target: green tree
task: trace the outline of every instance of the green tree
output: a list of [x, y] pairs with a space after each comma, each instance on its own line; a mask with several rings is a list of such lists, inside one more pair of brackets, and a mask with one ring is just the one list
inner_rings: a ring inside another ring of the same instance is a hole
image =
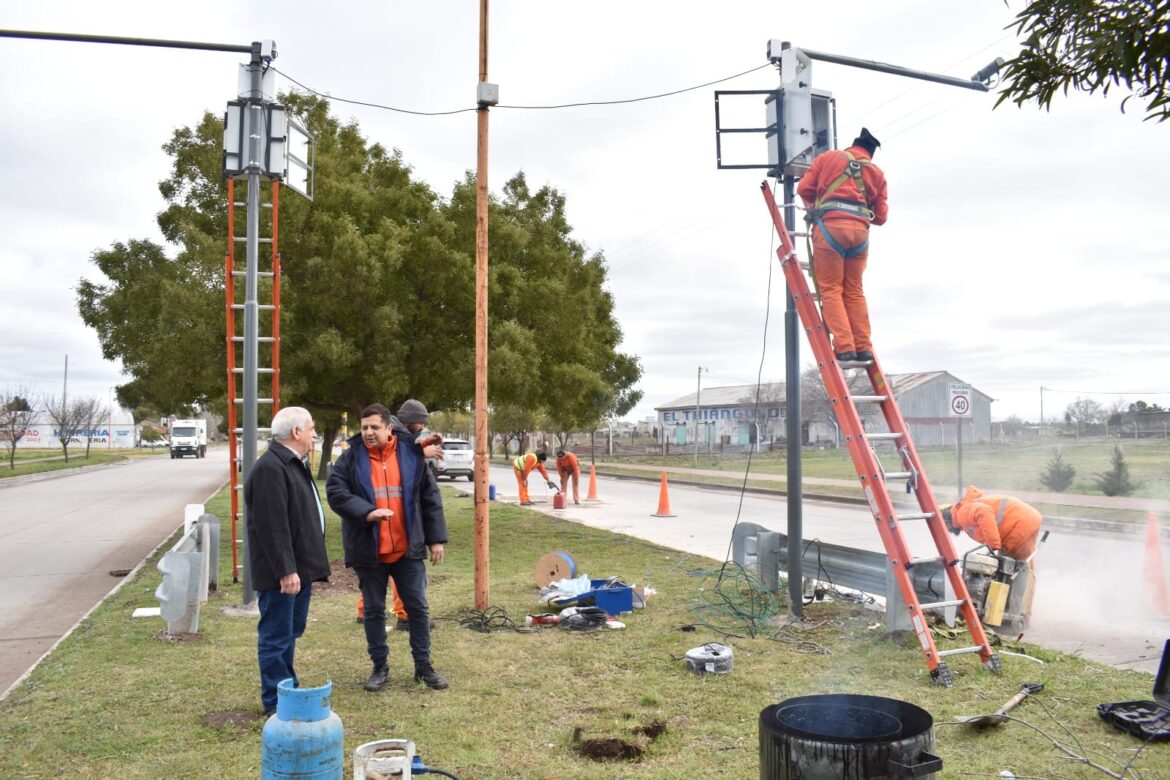
[[[550, 425], [563, 436], [572, 431], [587, 430], [609, 415], [623, 416], [641, 400], [641, 391], [635, 387], [643, 372], [637, 358], [618, 351], [623, 335], [613, 313], [613, 298], [605, 288], [606, 272], [603, 254], [586, 252], [584, 245], [574, 239], [565, 212], [566, 198], [549, 185], [532, 192], [523, 173], [518, 173], [505, 183], [502, 197], [494, 201], [488, 214], [491, 239], [489, 394], [494, 408], [525, 409], [548, 416]], [[444, 211], [456, 229], [454, 247], [471, 257], [475, 253], [475, 181], [470, 172], [456, 187]], [[517, 432], [520, 428], [492, 426], [494, 430]]]
[[1047, 463], [1045, 471], [1040, 475], [1039, 480], [1043, 486], [1055, 492], [1063, 492], [1070, 487], [1075, 476], [1075, 469], [1072, 465], [1065, 463], [1061, 452], [1057, 450]]
[[1094, 479], [1098, 488], [1107, 496], [1129, 496], [1139, 488], [1140, 484], [1133, 482], [1130, 477], [1128, 464], [1125, 459], [1120, 446], [1115, 446], [1111, 458], [1111, 467], [1109, 471], [1094, 474]]
[[[345, 124], [330, 115], [327, 101], [312, 96], [286, 95], [283, 101], [304, 120], [317, 142], [314, 202], [289, 194], [280, 203], [281, 309], [281, 400], [310, 408], [325, 438], [323, 469], [345, 410], [353, 415], [373, 400], [394, 408], [410, 396], [433, 409], [466, 408], [474, 396], [474, 181], [470, 176], [457, 184], [449, 204], [416, 179], [398, 151], [365, 141], [356, 123]], [[84, 321], [97, 331], [106, 357], [120, 359], [132, 378], [118, 393], [127, 405], [152, 404], [168, 414], [190, 405], [226, 410], [223, 252], [227, 237], [225, 186], [220, 181], [222, 121], [208, 113], [196, 127], [177, 130], [164, 148], [172, 158], [171, 176], [159, 186], [168, 204], [157, 220], [174, 256], [151, 242], [131, 241], [94, 254], [93, 260], [110, 282], [80, 281], [77, 303]], [[492, 319], [490, 325], [492, 402], [543, 411], [547, 378], [591, 374], [589, 380], [557, 394], [573, 402], [571, 392], [598, 397], [596, 375], [605, 389], [604, 407], [637, 399], [638, 361], [615, 351], [620, 340], [600, 256], [587, 258], [564, 220], [564, 198], [549, 187], [530, 195], [521, 174], [506, 185], [504, 199], [492, 209]], [[571, 316], [559, 317], [551, 306], [560, 299]], [[262, 344], [261, 366], [271, 360]]]
[[1170, 113], [1170, 1], [1159, 0], [1031, 0], [1017, 16], [1012, 26], [1024, 40], [1020, 53], [1006, 63], [1002, 71], [1003, 89], [996, 105], [1009, 100], [1019, 105], [1033, 101], [1048, 110], [1055, 95], [1073, 90], [1106, 95], [1114, 87], [1131, 92], [1122, 102], [1122, 111], [1133, 96], [1145, 101], [1146, 119], [1166, 120]]

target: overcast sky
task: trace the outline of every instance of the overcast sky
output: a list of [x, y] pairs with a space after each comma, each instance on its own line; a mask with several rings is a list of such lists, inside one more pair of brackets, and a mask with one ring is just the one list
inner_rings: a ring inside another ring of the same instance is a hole
[[[1008, 105], [992, 110], [996, 96], [818, 62], [811, 83], [834, 94], [842, 147], [865, 125], [883, 142], [875, 159], [889, 178], [890, 222], [873, 231], [866, 285], [877, 353], [888, 373], [946, 370], [995, 398], [993, 416], [1039, 419], [1042, 385], [1045, 416], [1050, 420], [1078, 397], [1170, 402], [1170, 230], [1166, 126], [1142, 121], [1138, 102], [1122, 115], [1118, 96], [1058, 98], [1051, 112]], [[653, 414], [653, 407], [693, 391], [700, 365], [705, 387], [754, 383], [762, 355], [764, 381], [784, 379], [782, 279], [772, 248], [772, 226], [759, 192], [762, 171], [719, 171], [715, 166], [713, 90], [774, 88], [778, 74], [767, 67], [734, 80], [654, 101], [552, 110], [492, 110], [490, 184], [496, 192], [515, 171], [563, 191], [577, 239], [606, 256], [626, 351], [642, 358], [644, 400], [630, 417]], [[0, 258], [4, 316], [0, 325], [0, 384], [59, 394], [66, 353], [71, 392], [107, 398], [124, 379], [76, 313], [75, 289], [80, 278], [100, 278], [88, 257], [118, 240], [160, 238], [154, 220], [164, 204], [156, 186], [169, 172], [162, 146], [173, 132], [236, 98], [238, 55], [122, 46], [0, 39]], [[495, 0], [491, 7], [489, 80], [499, 84], [501, 104], [531, 106], [637, 98], [701, 84], [764, 65], [768, 39], [790, 40], [795, 46], [967, 78], [995, 56], [1012, 57], [1018, 45], [1008, 25], [1023, 3], [890, 0], [882, 2], [566, 2]], [[244, 44], [269, 37], [278, 43], [277, 68], [310, 87], [340, 97], [421, 111], [472, 107], [477, 79], [477, 1], [232, 4], [210, 0], [192, 7], [153, 2], [17, 4], [4, 9], [1, 28]], [[425, 118], [334, 102], [334, 114], [359, 121], [366, 138], [394, 148], [442, 197], [475, 161], [475, 114]], [[753, 98], [728, 118], [763, 123], [763, 106]], [[766, 150], [735, 150], [762, 161]]]

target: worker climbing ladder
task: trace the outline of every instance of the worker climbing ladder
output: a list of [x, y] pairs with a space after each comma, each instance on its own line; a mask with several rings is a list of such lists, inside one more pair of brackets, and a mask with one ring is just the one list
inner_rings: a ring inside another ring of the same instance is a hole
[[[244, 304], [236, 303], [236, 282], [245, 280], [247, 272], [244, 262], [237, 265], [235, 246], [246, 241], [246, 237], [235, 235], [235, 209], [246, 207], [246, 202], [235, 200], [235, 179], [228, 178], [227, 183], [228, 211], [228, 248], [225, 259], [225, 289], [227, 384], [227, 406], [231, 494], [232, 582], [238, 582], [240, 569], [239, 552], [242, 541], [239, 530], [242, 516], [242, 477], [240, 443], [243, 430], [238, 423], [239, 414], [237, 407], [245, 400], [237, 390], [237, 377], [242, 377], [244, 369], [237, 365], [237, 345], [243, 345], [242, 327], [237, 327], [236, 312], [244, 310]], [[278, 218], [280, 183], [274, 180], [271, 185], [271, 203], [260, 203], [260, 209], [270, 212], [270, 236], [258, 238], [259, 244], [270, 244], [270, 265], [267, 271], [257, 270], [257, 278], [270, 282], [259, 286], [270, 294], [270, 302], [258, 304], [259, 313], [270, 312], [270, 334], [257, 339], [260, 345], [270, 344], [270, 366], [257, 368], [258, 375], [270, 377], [270, 392], [268, 397], [257, 397], [257, 403], [271, 406], [272, 416], [279, 410], [280, 346], [280, 259], [278, 251]], [[258, 428], [258, 433], [267, 432], [270, 428]]]
[[[838, 420], [865, 495], [887, 553], [887, 557], [933, 680], [949, 688], [954, 683], [944, 657], [976, 652], [987, 667], [996, 672], [1002, 670], [998, 654], [993, 652], [963, 579], [955, 549], [917, 455], [908, 429], [876, 356], [866, 361], [838, 362], [832, 350], [828, 332], [804, 274], [804, 269], [771, 189], [766, 181], [761, 187], [781, 243], [777, 253], [797, 311], [806, 332], [831, 403]], [[945, 651], [937, 650], [924, 611], [957, 607], [971, 635], [973, 645]], [[933, 603], [920, 603], [910, 575], [914, 566], [941, 562], [955, 598]], [[939, 554], [937, 558], [913, 559], [901, 526], [902, 522], [925, 522]], [[887, 484], [896, 480], [902, 482], [919, 504], [919, 512], [900, 512], [895, 508]], [[858, 405], [876, 405], [883, 415], [889, 432], [866, 432]], [[874, 449], [877, 444], [892, 444], [901, 460], [901, 471], [886, 471]], [[852, 392], [844, 371], [863, 368], [873, 391], [863, 394]]]

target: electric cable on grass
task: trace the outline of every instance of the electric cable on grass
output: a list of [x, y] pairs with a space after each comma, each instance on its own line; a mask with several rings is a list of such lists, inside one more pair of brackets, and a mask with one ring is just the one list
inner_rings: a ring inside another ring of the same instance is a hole
[[766, 620], [782, 615], [787, 602], [781, 595], [761, 589], [758, 579], [734, 562], [727, 561], [719, 569], [708, 571], [698, 587], [690, 609], [697, 623], [725, 636], [741, 638], [745, 636], [754, 637], [768, 629]]
[[516, 624], [502, 607], [489, 607], [482, 611], [471, 609], [465, 610], [458, 615], [457, 620], [460, 626], [482, 633], [489, 633], [495, 631], [513, 631], [519, 633], [533, 633], [536, 629]]

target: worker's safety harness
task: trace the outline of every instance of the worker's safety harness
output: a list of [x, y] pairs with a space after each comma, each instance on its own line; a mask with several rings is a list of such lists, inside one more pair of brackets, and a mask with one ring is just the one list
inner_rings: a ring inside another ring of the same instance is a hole
[[[848, 248], [841, 245], [824, 225], [823, 218], [829, 212], [838, 211], [861, 217], [870, 223], [875, 215], [868, 205], [866, 197], [866, 190], [862, 176], [862, 167], [872, 163], [867, 159], [857, 159], [850, 151], [844, 151], [848, 161], [842, 173], [834, 180], [806, 213], [805, 219], [808, 224], [819, 229], [826, 242], [832, 249], [844, 259], [849, 259], [865, 251], [868, 245], [868, 237], [859, 245]], [[856, 201], [829, 197], [847, 180], [852, 180], [858, 191], [861, 201]]]

